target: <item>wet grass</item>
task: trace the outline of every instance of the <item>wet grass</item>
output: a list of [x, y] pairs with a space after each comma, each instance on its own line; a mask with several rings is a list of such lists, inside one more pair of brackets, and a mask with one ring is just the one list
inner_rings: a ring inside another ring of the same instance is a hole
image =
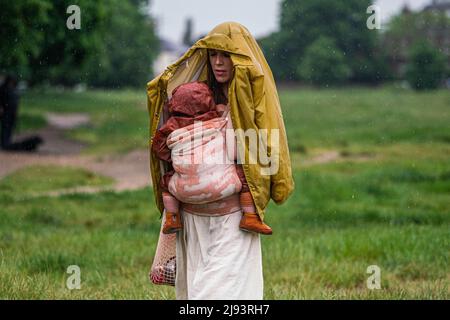
[[41, 193], [49, 191], [53, 191], [78, 187], [92, 187], [109, 185], [113, 183], [113, 179], [95, 174], [89, 171], [84, 169], [66, 166], [34, 165], [20, 169], [0, 179], [0, 195], [13, 197], [15, 196], [26, 195], [30, 193]]
[[89, 145], [83, 152], [87, 154], [122, 153], [138, 148], [145, 148], [148, 144], [148, 125], [145, 89], [138, 91], [127, 90], [117, 91], [109, 91], [95, 90], [77, 93], [72, 91], [57, 91], [52, 88], [46, 91], [38, 90], [31, 90], [24, 95], [21, 108], [21, 115], [26, 117], [35, 116], [43, 117], [45, 112], [60, 113], [85, 113], [89, 115], [92, 123], [68, 131], [67, 136]]
[[[262, 237], [266, 299], [449, 299], [450, 195], [450, 138], [449, 117], [450, 93], [443, 91], [420, 94], [389, 89], [348, 89], [344, 90], [286, 90], [281, 93], [297, 190], [282, 207], [269, 203], [266, 220], [274, 229], [274, 236]], [[131, 192], [68, 195], [23, 199], [6, 194], [5, 188], [0, 188], [0, 298], [17, 299], [87, 299], [174, 299], [174, 288], [149, 284], [147, 276], [158, 237], [160, 222], [151, 189], [144, 189]], [[102, 130], [107, 123], [95, 122], [90, 134], [104, 144], [93, 142], [91, 152], [119, 151], [108, 137], [121, 133], [123, 140], [146, 142], [148, 132], [128, 130], [135, 125], [121, 108], [125, 128]], [[70, 96], [61, 111], [73, 112], [81, 101], [92, 101], [79, 107], [106, 119], [115, 113], [107, 93], [81, 93], [78, 98]], [[68, 290], [66, 286], [68, 265], [78, 265], [81, 269], [81, 290]], [[369, 275], [367, 267], [377, 265], [381, 272], [381, 290], [369, 290], [366, 284]], [[134, 94], [117, 92], [118, 104], [134, 106], [145, 114]], [[23, 186], [13, 191], [24, 196], [46, 186], [44, 176], [27, 186]], [[338, 158], [326, 163], [307, 163], [314, 157], [328, 151], [338, 151]], [[63, 104], [61, 96], [45, 96], [31, 108], [40, 108], [47, 102], [55, 100]], [[10, 187], [16, 183], [0, 181]], [[59, 104], [53, 101], [49, 109]]]

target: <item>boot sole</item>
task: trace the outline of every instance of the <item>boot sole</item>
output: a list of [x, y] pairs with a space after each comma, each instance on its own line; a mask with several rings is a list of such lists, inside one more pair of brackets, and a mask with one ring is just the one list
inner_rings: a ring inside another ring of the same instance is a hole
[[168, 230], [163, 230], [162, 233], [165, 234], [171, 234], [176, 233], [182, 229], [170, 229]]
[[240, 230], [251, 233], [253, 233], [265, 235], [272, 235], [273, 232], [268, 233], [266, 232], [259, 232], [252, 230], [245, 229], [240, 227]]

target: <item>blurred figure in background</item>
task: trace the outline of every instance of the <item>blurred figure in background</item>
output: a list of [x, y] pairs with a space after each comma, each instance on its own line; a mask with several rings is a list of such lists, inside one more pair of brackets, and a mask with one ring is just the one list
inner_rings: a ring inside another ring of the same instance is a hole
[[13, 143], [12, 141], [13, 133], [17, 123], [18, 108], [19, 104], [18, 82], [16, 78], [8, 74], [0, 87], [0, 115], [1, 123], [0, 146], [2, 150], [17, 151], [32, 151], [36, 150], [39, 144], [42, 143], [42, 139], [37, 136], [30, 137], [18, 142]]

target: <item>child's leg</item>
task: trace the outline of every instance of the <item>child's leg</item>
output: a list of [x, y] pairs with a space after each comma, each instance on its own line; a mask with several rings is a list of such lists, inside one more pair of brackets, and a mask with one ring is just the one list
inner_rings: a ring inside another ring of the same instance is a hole
[[255, 232], [268, 235], [272, 234], [272, 229], [262, 221], [257, 213], [255, 205], [247, 183], [243, 169], [241, 164], [237, 164], [236, 167], [237, 173], [242, 184], [242, 188], [240, 194], [240, 202], [243, 214], [239, 227], [242, 230], [246, 231]]
[[240, 202], [243, 213], [243, 217], [242, 218], [239, 226], [241, 230], [255, 232], [268, 235], [272, 234], [272, 229], [266, 224], [262, 221], [257, 213], [252, 196], [250, 192], [240, 192]]
[[166, 212], [166, 219], [163, 228], [162, 233], [167, 234], [174, 233], [182, 229], [181, 216], [179, 210], [179, 201], [167, 191], [163, 191], [163, 201]]
[[162, 192], [164, 207], [165, 205], [166, 210], [170, 212], [179, 212], [179, 202], [171, 193], [164, 191]]
[[242, 210], [245, 213], [256, 213], [256, 209], [254, 204], [252, 196], [250, 192], [241, 192], [240, 195], [240, 202]]

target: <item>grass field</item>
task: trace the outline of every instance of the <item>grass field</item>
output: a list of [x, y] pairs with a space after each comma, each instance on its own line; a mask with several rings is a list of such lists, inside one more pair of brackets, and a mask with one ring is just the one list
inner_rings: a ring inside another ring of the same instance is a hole
[[123, 153], [138, 148], [143, 148], [147, 146], [148, 136], [148, 121], [145, 89], [141, 91], [89, 91], [81, 93], [58, 91], [50, 91], [44, 94], [39, 91], [33, 91], [24, 96], [22, 110], [25, 117], [20, 127], [24, 130], [36, 127], [36, 123], [40, 125], [45, 122], [44, 112], [73, 113], [87, 113], [91, 118], [91, 124], [69, 131], [67, 136], [86, 143], [90, 145], [84, 153], [92, 154], [113, 153]]
[[[323, 90], [305, 89], [285, 89], [280, 92], [296, 184], [296, 191], [284, 205], [278, 206], [271, 202], [267, 210], [267, 222], [274, 228], [274, 236], [262, 238], [265, 287], [265, 299], [449, 299], [450, 192], [450, 91], [419, 93], [391, 88], [349, 88]], [[0, 298], [15, 299], [72, 299], [174, 299], [173, 287], [156, 286], [149, 283], [147, 276], [156, 244], [160, 225], [151, 189], [117, 193], [77, 194], [53, 197], [32, 195], [37, 191], [58, 189], [67, 186], [108, 184], [108, 179], [71, 168], [44, 169], [20, 171], [0, 180]], [[21, 112], [25, 116], [22, 128], [35, 128], [43, 112], [87, 112], [94, 120], [91, 125], [69, 132], [70, 136], [89, 143], [88, 154], [121, 153], [146, 146], [148, 135], [145, 93], [132, 91], [112, 92], [91, 91], [86, 93], [29, 92], [24, 98]], [[78, 265], [81, 269], [81, 290], [68, 290], [66, 286], [68, 265]], [[369, 265], [378, 265], [381, 271], [381, 290], [369, 290], [366, 285]], [[317, 157], [333, 152], [338, 155], [329, 161], [316, 161]]]

